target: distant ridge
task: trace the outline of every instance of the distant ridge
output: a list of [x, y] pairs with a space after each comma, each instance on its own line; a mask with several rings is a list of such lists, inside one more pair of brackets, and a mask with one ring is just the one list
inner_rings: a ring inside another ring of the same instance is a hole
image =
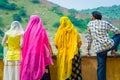
[[[97, 10], [103, 13], [104, 20], [107, 20], [116, 26], [120, 26], [120, 9], [120, 5], [116, 6], [118, 5], [114, 5], [110, 7], [100, 7], [92, 9], [87, 9], [79, 11], [78, 10], [78, 14], [76, 14], [76, 18], [86, 18], [90, 17], [90, 13], [95, 10]], [[42, 3], [51, 7], [58, 6], [60, 7], [63, 13], [69, 14], [68, 9], [69, 11], [69, 9], [59, 6], [59, 5], [54, 3], [47, 0], [40, 0], [41, 2]], [[115, 16], [116, 16], [116, 18], [112, 19], [114, 18], [108, 16], [113, 16], [111, 14], [107, 14], [111, 11], [112, 13], [114, 9], [114, 14], [113, 12], [114, 15]], [[117, 16], [115, 15], [116, 14], [119, 13], [119, 15]], [[119, 19], [117, 19], [118, 17]], [[115, 12], [115, 10], [116, 10], [116, 11]], [[105, 12], [104, 13], [104, 11], [105, 11]]]

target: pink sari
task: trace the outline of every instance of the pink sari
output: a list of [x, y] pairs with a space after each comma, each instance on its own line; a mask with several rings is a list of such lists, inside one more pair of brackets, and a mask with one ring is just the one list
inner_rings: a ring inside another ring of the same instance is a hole
[[44, 74], [45, 72], [46, 66], [51, 65], [49, 64], [53, 64], [51, 56], [51, 52], [50, 50], [48, 37], [46, 31], [46, 30], [47, 29], [43, 28], [41, 19], [36, 15], [32, 15], [30, 18], [30, 20], [27, 26], [27, 28], [25, 32], [23, 40], [22, 55], [22, 60], [21, 67], [20, 76], [21, 80], [40, 80]]

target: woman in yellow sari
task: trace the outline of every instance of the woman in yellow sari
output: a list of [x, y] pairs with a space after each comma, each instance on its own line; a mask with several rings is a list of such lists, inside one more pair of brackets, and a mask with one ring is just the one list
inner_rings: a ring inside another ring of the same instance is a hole
[[[67, 80], [71, 79], [73, 80], [73, 79], [77, 80], [81, 80], [80, 71], [80, 57], [76, 57], [79, 56], [78, 51], [81, 46], [82, 42], [81, 44], [81, 39], [78, 32], [75, 28], [71, 21], [70, 20], [67, 16], [62, 16], [64, 17], [61, 17], [60, 21], [60, 25], [56, 34], [55, 39], [55, 45], [58, 50], [57, 59], [57, 67], [58, 73], [57, 71], [58, 75], [57, 73], [58, 77], [57, 80]], [[76, 66], [73, 66], [74, 65], [76, 64]], [[74, 70], [76, 69], [77, 69], [79, 70]], [[75, 63], [78, 62], [77, 64]], [[74, 69], [72, 68], [74, 67]]]

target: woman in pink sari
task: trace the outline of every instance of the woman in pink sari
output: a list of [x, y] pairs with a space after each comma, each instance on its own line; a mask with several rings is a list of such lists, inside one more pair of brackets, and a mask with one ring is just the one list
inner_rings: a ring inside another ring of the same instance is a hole
[[[53, 64], [51, 56], [52, 54], [52, 50], [50, 46], [46, 30], [43, 26], [42, 23], [41, 19], [37, 15], [33, 15], [30, 17], [29, 24], [28, 22], [27, 28], [24, 34], [23, 42], [22, 53], [22, 60], [21, 67], [20, 76], [21, 80], [50, 80], [50, 78], [48, 74], [49, 73], [48, 66], [48, 65]], [[45, 77], [46, 75], [47, 73], [47, 77]]]

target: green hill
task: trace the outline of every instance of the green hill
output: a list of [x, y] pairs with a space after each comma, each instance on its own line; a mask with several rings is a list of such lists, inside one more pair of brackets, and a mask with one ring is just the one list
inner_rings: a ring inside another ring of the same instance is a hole
[[[54, 23], [59, 22], [60, 16], [52, 11], [51, 9], [53, 8], [51, 7], [40, 2], [41, 3], [35, 3], [31, 2], [35, 0], [8, 0], [10, 1], [6, 0], [0, 0], [0, 3], [1, 3], [0, 6], [0, 44], [3, 37], [4, 33], [4, 32], [8, 30], [9, 29], [12, 22], [12, 21], [16, 20], [14, 19], [20, 20], [21, 23], [24, 28], [25, 29], [27, 25], [28, 21], [30, 17], [30, 15], [39, 15], [41, 17], [44, 27], [46, 27], [48, 34], [50, 40], [53, 40], [55, 32], [56, 32], [57, 28], [53, 27]], [[1, 4], [4, 6], [6, 6], [13, 4], [13, 2], [16, 6], [16, 9], [12, 10], [8, 8], [4, 7], [1, 6]], [[0, 45], [0, 53], [4, 51], [3, 50], [1, 44]], [[8, 2], [4, 2], [7, 4], [5, 5], [6, 4], [3, 5], [2, 2], [1, 1], [6, 1]], [[24, 16], [20, 14], [22, 14], [22, 12], [25, 12], [26, 14]]]
[[[56, 30], [57, 32], [57, 28], [59, 25], [59, 20], [61, 16], [66, 15], [69, 17], [75, 26], [79, 31], [80, 32], [85, 32], [87, 27], [86, 25], [90, 20], [89, 15], [86, 15], [86, 13], [88, 14], [90, 12], [94, 10], [99, 10], [103, 12], [104, 12], [105, 16], [108, 15], [107, 18], [109, 18], [114, 17], [113, 19], [118, 19], [117, 21], [114, 20], [113, 23], [119, 25], [119, 20], [120, 18], [118, 13], [117, 15], [117, 12], [120, 13], [120, 6], [116, 6], [108, 7], [108, 12], [106, 11], [106, 7], [101, 7], [94, 9], [83, 10], [79, 12], [74, 9], [68, 9], [61, 7], [46, 0], [0, 0], [0, 43], [2, 39], [5, 31], [7, 31], [9, 29], [12, 22], [12, 21], [16, 20], [20, 21], [22, 25], [24, 28], [25, 29], [27, 25], [28, 21], [30, 17], [30, 15], [34, 15], [35, 14], [40, 16], [42, 20], [44, 26], [47, 30], [48, 34], [50, 40], [53, 41], [55, 34]], [[2, 47], [0, 44], [0, 53], [3, 51]], [[111, 10], [115, 10], [113, 11], [115, 12], [111, 12], [111, 15], [110, 12]], [[116, 18], [114, 16], [118, 16]], [[113, 14], [115, 15], [112, 15]]]
[[[26, 12], [27, 15], [25, 16], [20, 16], [21, 20], [22, 19], [21, 23], [24, 28], [26, 28], [27, 22], [28, 24], [29, 16], [35, 14], [40, 16], [43, 22], [43, 24], [46, 28], [48, 31], [49, 32], [50, 30], [50, 32], [54, 31], [57, 29], [51, 26], [54, 24], [54, 23], [59, 21], [60, 16], [55, 13], [49, 10], [52, 8], [44, 4], [40, 3], [33, 3], [29, 0], [9, 0], [9, 3], [13, 3], [17, 5], [18, 9], [16, 10], [10, 10], [4, 9], [0, 9], [0, 18], [2, 18], [2, 23], [5, 25], [1, 26], [0, 27], [1, 29], [5, 31], [9, 28], [11, 23], [14, 19], [13, 18], [14, 15], [17, 14], [19, 15], [19, 12], [22, 7]], [[51, 35], [53, 33], [49, 34]]]
[[114, 5], [110, 7], [100, 7], [92, 9], [81, 10], [80, 12], [88, 14], [92, 13], [91, 12], [96, 10], [99, 11], [103, 14], [103, 17], [112, 19], [116, 20], [120, 20], [120, 5]]
[[[76, 10], [71, 9], [69, 10], [61, 7], [55, 4], [51, 3], [46, 0], [0, 0], [0, 43], [2, 39], [5, 31], [7, 31], [9, 29], [12, 22], [12, 21], [16, 20], [20, 21], [20, 22], [24, 28], [25, 29], [27, 25], [28, 21], [30, 17], [30, 15], [34, 15], [35, 14], [40, 16], [42, 20], [44, 26], [47, 30], [49, 38], [52, 42], [53, 45], [53, 40], [55, 35], [55, 31], [56, 32], [59, 25], [59, 20], [61, 16], [66, 15], [70, 17], [70, 18], [77, 28], [79, 30], [82, 32], [84, 32], [86, 27], [86, 25], [89, 20], [90, 19], [82, 20], [84, 19], [75, 18], [75, 14], [77, 13]], [[4, 52], [3, 51], [1, 44], [0, 45], [0, 53]], [[36, 3], [35, 3], [32, 1], [41, 1]]]
[[[91, 19], [85, 19], [85, 20], [78, 18], [80, 17], [76, 18], [75, 19], [76, 14], [78, 14], [76, 10], [72, 9], [68, 10], [70, 9], [63, 8], [57, 5], [47, 1], [48, 0], [0, 0], [3, 1], [6, 7], [0, 2], [1, 3], [0, 5], [3, 5], [2, 7], [0, 6], [0, 29], [1, 31], [5, 31], [9, 28], [12, 21], [16, 20], [20, 21], [23, 27], [26, 28], [26, 26], [28, 22], [30, 15], [35, 14], [39, 15], [41, 18], [43, 22], [43, 24], [46, 28], [49, 34], [49, 36], [52, 36], [53, 38], [53, 33], [55, 33], [57, 29], [58, 28], [54, 28], [59, 26], [59, 20], [61, 16], [65, 15], [69, 16], [71, 20], [78, 29], [79, 30], [82, 32], [84, 32], [87, 22]], [[7, 5], [12, 5], [13, 10], [8, 8], [9, 6]], [[35, 3], [32, 1], [40, 1], [39, 3]], [[79, 29], [80, 27], [81, 29], [81, 30]]]

